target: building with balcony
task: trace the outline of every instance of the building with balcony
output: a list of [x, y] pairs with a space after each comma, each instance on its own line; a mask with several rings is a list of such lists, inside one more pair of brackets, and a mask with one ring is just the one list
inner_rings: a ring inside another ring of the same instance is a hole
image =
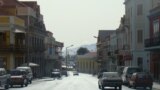
[[109, 65], [108, 60], [108, 56], [110, 55], [110, 51], [107, 49], [111, 46], [108, 46], [111, 44], [108, 43], [110, 39], [110, 34], [111, 34], [116, 31], [112, 30], [99, 30], [97, 42], [97, 62], [98, 62], [100, 66], [99, 65], [99, 69], [107, 69], [108, 65], [109, 67], [108, 63]]
[[25, 23], [23, 19], [21, 19], [16, 16], [0, 16], [0, 22], [1, 20], [0, 25], [0, 67], [4, 67], [9, 70], [10, 69], [14, 68], [24, 63], [25, 61], [26, 46], [25, 41], [26, 32], [25, 29]]
[[148, 37], [145, 41], [145, 49], [146, 51], [150, 51], [150, 70], [153, 75], [154, 79], [156, 80], [160, 80], [160, 70], [159, 72], [160, 68], [160, 59], [159, 61], [160, 55], [160, 6], [159, 6], [157, 7], [156, 7], [151, 10], [150, 11], [149, 17], [150, 23], [150, 28], [149, 33], [150, 31], [149, 39]]
[[51, 73], [51, 70], [55, 68], [61, 69], [61, 62], [62, 56], [61, 52], [62, 52], [63, 43], [57, 42], [53, 36], [53, 33], [49, 31], [47, 31], [47, 36], [45, 38], [45, 45], [46, 49], [45, 53], [46, 67], [45, 66], [46, 70], [46, 74], [48, 77]]
[[[21, 65], [21, 63], [27, 63], [32, 62], [40, 65], [39, 66], [39, 67], [34, 68], [33, 66], [32, 70], [33, 68], [33, 73], [37, 73], [38, 77], [40, 77], [44, 75], [45, 73], [45, 59], [44, 52], [45, 50], [44, 39], [46, 35], [46, 29], [43, 20], [43, 15], [41, 15], [40, 11], [40, 7], [37, 3], [36, 1], [26, 1], [8, 0], [2, 0], [3, 4], [0, 8], [0, 9], [2, 12], [0, 14], [2, 16], [14, 16], [20, 18], [14, 22], [19, 23], [18, 25], [14, 25], [19, 28], [14, 30], [16, 31], [14, 32], [19, 32], [18, 35], [16, 35], [17, 40], [10, 40], [11, 45], [9, 46], [13, 47], [14, 46], [14, 42], [16, 43], [20, 43], [23, 44], [21, 45], [17, 46], [18, 47], [24, 47], [24, 46], [22, 46], [24, 44], [25, 45], [25, 49], [24, 52], [20, 53], [22, 54], [24, 53], [25, 56], [20, 56], [18, 53], [18, 57], [15, 57], [15, 52], [13, 55], [16, 59], [11, 60], [11, 62], [15, 63], [15, 65], [11, 65], [11, 64], [8, 66], [15, 66], [8, 69], [14, 68]], [[9, 41], [8, 37], [10, 37], [10, 39], [14, 39], [13, 36], [9, 36], [12, 34], [6, 33], [5, 35], [1, 35], [1, 37], [7, 37], [6, 42], [6, 43], [10, 43], [7, 41]], [[24, 24], [24, 29], [23, 29], [19, 26], [19, 24]], [[8, 28], [13, 28], [14, 23], [12, 26], [8, 26]], [[8, 20], [6, 19], [2, 20], [5, 22]], [[7, 28], [3, 28], [3, 29], [7, 30]], [[24, 59], [21, 62], [20, 60]], [[24, 36], [24, 31], [25, 33], [25, 35]], [[16, 61], [17, 62], [14, 62], [12, 61]], [[22, 22], [23, 19], [23, 23]], [[17, 61], [18, 59], [19, 61]]]
[[117, 61], [118, 59], [117, 64], [119, 66], [131, 66], [132, 55], [131, 54], [130, 47], [130, 43], [131, 41], [128, 23], [125, 14], [121, 19], [120, 24], [117, 30], [116, 29], [117, 39]]
[[124, 4], [125, 6], [125, 15], [126, 23], [128, 26], [128, 31], [130, 36], [129, 36], [130, 41], [128, 42], [130, 42], [129, 47], [130, 45], [130, 52], [132, 56], [131, 64], [129, 65], [133, 66], [137, 66], [141, 67], [144, 71], [149, 71], [150, 67], [149, 69], [149, 63], [148, 61], [150, 57], [149, 56], [149, 52], [147, 51], [145, 51], [144, 42], [146, 37], [147, 38], [149, 35], [149, 21], [147, 17], [150, 9], [151, 9], [152, 5], [152, 1], [154, 0], [125, 0]]

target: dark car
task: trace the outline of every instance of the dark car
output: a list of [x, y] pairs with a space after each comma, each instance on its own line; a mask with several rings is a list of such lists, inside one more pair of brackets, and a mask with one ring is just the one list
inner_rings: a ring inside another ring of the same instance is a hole
[[9, 87], [10, 78], [10, 74], [7, 74], [6, 70], [4, 68], [0, 68], [0, 87], [4, 89], [8, 89]]
[[136, 72], [135, 74], [134, 72], [129, 80], [129, 87], [135, 87], [133, 88], [140, 87], [144, 87], [144, 88], [148, 87], [152, 90], [153, 82], [152, 76], [148, 73], [144, 72]]
[[103, 90], [106, 88], [104, 87], [115, 87], [116, 90], [118, 86], [119, 88], [119, 90], [123, 89], [122, 88], [122, 80], [118, 73], [116, 72], [103, 72], [101, 76], [97, 77], [99, 78], [98, 83], [99, 88]]
[[21, 66], [16, 68], [18, 70], [23, 70], [27, 72], [27, 75], [26, 76], [30, 84], [32, 83], [33, 75], [31, 67], [25, 66]]
[[28, 86], [28, 82], [29, 80], [27, 78], [27, 72], [24, 70], [12, 70], [10, 71], [11, 77], [10, 82], [10, 86], [13, 87], [13, 85], [21, 85], [21, 87], [25, 86], [23, 85]]
[[124, 84], [128, 85], [129, 84], [129, 80], [131, 77], [133, 73], [138, 72], [142, 72], [142, 69], [138, 67], [134, 66], [128, 66], [130, 67], [125, 67], [123, 71], [122, 77], [123, 83]]
[[51, 73], [51, 77], [55, 78], [53, 79], [57, 78], [61, 78], [61, 73], [60, 69], [53, 69]]

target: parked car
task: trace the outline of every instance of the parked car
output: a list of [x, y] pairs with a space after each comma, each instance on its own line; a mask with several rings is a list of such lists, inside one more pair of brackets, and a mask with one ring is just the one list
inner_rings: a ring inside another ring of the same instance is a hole
[[74, 70], [76, 71], [73, 71], [73, 75], [79, 75], [78, 71]]
[[10, 78], [10, 74], [8, 74], [4, 68], [0, 68], [0, 87], [4, 89], [8, 89], [9, 87]]
[[130, 79], [132, 74], [136, 72], [141, 72], [143, 70], [138, 67], [131, 66], [129, 67], [125, 67], [123, 71], [122, 77], [123, 83], [124, 84], [128, 85], [129, 83], [129, 79]]
[[68, 75], [67, 70], [62, 70], [61, 73], [61, 75], [65, 75], [67, 78]]
[[144, 88], [148, 87], [152, 90], [153, 82], [152, 76], [148, 73], [144, 72], [136, 72], [135, 74], [134, 72], [129, 80], [129, 87], [135, 87], [133, 88], [140, 87], [144, 87]]
[[12, 70], [10, 71], [11, 77], [10, 82], [10, 86], [13, 87], [13, 85], [21, 85], [21, 87], [25, 86], [23, 85], [28, 86], [27, 72], [24, 70], [18, 70], [14, 69], [16, 70]]
[[118, 73], [119, 72], [104, 72], [103, 71], [102, 76], [99, 77], [98, 84], [99, 88], [103, 90], [106, 88], [104, 87], [115, 87], [116, 90], [118, 86], [119, 88], [119, 90], [122, 90], [122, 80]]
[[27, 74], [26, 76], [30, 84], [31, 83], [32, 83], [33, 76], [32, 69], [29, 67], [25, 66], [21, 66], [16, 68], [18, 70], [24, 70], [28, 73]]
[[51, 73], [51, 77], [55, 78], [53, 79], [57, 78], [61, 78], [61, 74], [60, 69], [53, 69]]

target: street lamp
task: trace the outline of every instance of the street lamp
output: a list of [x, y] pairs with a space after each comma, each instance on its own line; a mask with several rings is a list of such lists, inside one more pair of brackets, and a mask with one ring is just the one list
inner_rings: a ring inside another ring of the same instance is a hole
[[66, 48], [66, 70], [67, 68], [67, 64], [68, 54], [68, 50], [67, 52], [68, 48], [69, 48], [75, 45], [71, 45], [67, 47]]

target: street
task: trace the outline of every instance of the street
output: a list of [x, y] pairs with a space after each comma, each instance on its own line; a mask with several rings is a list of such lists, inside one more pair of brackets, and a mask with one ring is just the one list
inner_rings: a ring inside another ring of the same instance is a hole
[[[73, 76], [71, 72], [70, 75], [67, 77], [63, 76], [65, 77], [62, 77], [62, 79], [57, 79], [53, 80], [53, 78], [47, 78], [36, 80], [34, 80], [32, 84], [31, 84], [27, 87], [25, 87], [21, 88], [20, 86], [16, 86], [12, 88], [8, 89], [11, 90], [101, 90], [99, 89], [97, 84], [98, 80], [97, 78], [93, 76], [88, 74], [84, 74], [80, 73], [79, 76]], [[134, 90], [136, 89], [131, 89], [125, 86], [124, 87], [123, 85], [122, 90]], [[114, 90], [114, 88], [109, 87], [107, 88], [105, 89], [107, 90]], [[139, 88], [136, 90], [143, 90], [143, 88]], [[155, 90], [154, 88], [153, 90]]]

